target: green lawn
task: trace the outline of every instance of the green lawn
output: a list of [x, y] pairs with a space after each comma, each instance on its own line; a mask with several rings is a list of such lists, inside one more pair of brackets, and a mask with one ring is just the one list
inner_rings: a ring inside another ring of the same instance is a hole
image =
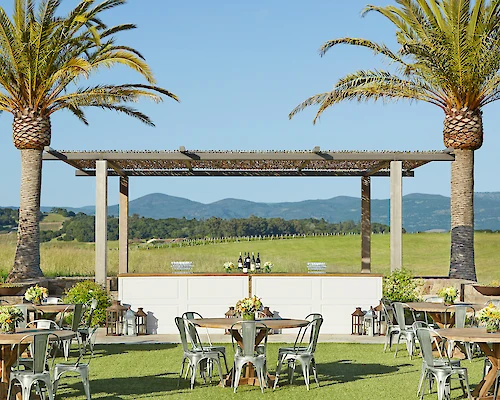
[[[171, 272], [170, 261], [194, 261], [194, 272], [223, 272], [223, 264], [227, 261], [236, 262], [240, 251], [260, 252], [262, 262], [271, 261], [275, 264], [274, 272], [306, 273], [306, 262], [311, 261], [320, 261], [328, 263], [328, 272], [339, 273], [360, 272], [361, 239], [359, 235], [315, 237], [280, 240], [267, 240], [247, 242], [213, 244], [201, 246], [174, 248], [159, 248], [145, 249], [133, 244], [129, 246], [130, 272], [145, 273], [154, 273]], [[417, 276], [447, 276], [449, 267], [450, 241], [450, 233], [403, 234], [403, 265]], [[88, 243], [52, 241], [41, 245], [41, 268], [47, 276], [93, 275], [95, 262], [94, 243]], [[498, 278], [500, 233], [475, 233], [476, 266], [479, 281], [488, 282]], [[390, 235], [372, 235], [372, 272], [385, 274], [389, 272], [390, 264]], [[0, 274], [5, 275], [11, 268], [15, 252], [16, 234], [2, 234], [0, 238]], [[112, 275], [118, 272], [118, 242], [109, 242], [108, 263], [108, 273]]]
[[[410, 360], [406, 352], [401, 352], [395, 360], [392, 353], [382, 353], [383, 345], [319, 343], [316, 355], [321, 386], [319, 390], [314, 383], [308, 393], [300, 374], [292, 386], [284, 382], [275, 392], [267, 388], [264, 395], [266, 398], [293, 399], [379, 400], [394, 399], [415, 399], [421, 367], [421, 358]], [[180, 345], [105, 345], [97, 346], [96, 356], [91, 363], [91, 390], [93, 399], [122, 400], [135, 399], [175, 399], [180, 398], [205, 399], [223, 399], [236, 398], [232, 393], [231, 388], [222, 388], [214, 384], [205, 384], [198, 378], [195, 388], [191, 391], [186, 380], [181, 380], [180, 390], [176, 387], [182, 354]], [[69, 378], [63, 380], [57, 394], [57, 399], [85, 399], [81, 381]], [[461, 364], [469, 369], [469, 382], [474, 386], [480, 381], [483, 364], [483, 358], [476, 358], [472, 362], [464, 361]], [[262, 396], [258, 387], [241, 386], [236, 395], [238, 399], [260, 398]], [[268, 363], [271, 374], [275, 368], [279, 344], [268, 344]], [[458, 382], [454, 381], [451, 399], [459, 399], [462, 394]], [[437, 394], [426, 395], [424, 399], [437, 399]], [[233, 353], [228, 344], [227, 352], [231, 360]]]

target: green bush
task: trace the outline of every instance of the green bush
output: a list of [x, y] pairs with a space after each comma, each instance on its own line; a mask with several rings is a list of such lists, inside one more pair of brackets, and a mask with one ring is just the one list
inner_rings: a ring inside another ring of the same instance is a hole
[[[96, 310], [94, 312], [92, 320], [92, 326], [103, 325], [106, 318], [106, 308], [110, 306], [111, 302], [110, 296], [108, 294], [100, 285], [90, 280], [85, 280], [78, 283], [65, 291], [64, 302], [68, 304], [88, 304], [92, 299], [96, 299], [98, 302]], [[83, 317], [87, 319], [87, 314]]]
[[384, 277], [383, 284], [383, 297], [391, 301], [404, 302], [411, 302], [420, 301], [420, 295], [419, 290], [423, 283], [421, 280], [415, 279], [409, 270], [401, 269], [393, 272], [388, 276]]

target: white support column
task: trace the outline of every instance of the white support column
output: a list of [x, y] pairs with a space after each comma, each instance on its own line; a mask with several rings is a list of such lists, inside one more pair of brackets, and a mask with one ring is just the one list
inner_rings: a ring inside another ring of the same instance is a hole
[[390, 168], [390, 243], [391, 265], [391, 272], [402, 268], [402, 161], [391, 161]]
[[120, 176], [120, 194], [119, 217], [119, 273], [124, 274], [128, 273], [128, 226], [129, 204], [129, 178], [126, 176]]
[[371, 273], [371, 189], [371, 181], [370, 177], [361, 177], [361, 249], [361, 273]]
[[107, 167], [108, 165], [107, 160], [96, 160], [96, 201], [95, 224], [95, 253], [96, 257], [95, 264], [95, 281], [105, 287], [106, 287], [107, 270], [107, 198], [108, 190]]

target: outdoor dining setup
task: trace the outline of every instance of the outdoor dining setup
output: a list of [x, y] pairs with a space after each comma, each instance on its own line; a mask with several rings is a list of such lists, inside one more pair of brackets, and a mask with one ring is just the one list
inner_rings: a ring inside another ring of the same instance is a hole
[[[261, 319], [256, 319], [256, 313], [263, 308], [260, 299], [254, 296], [237, 301], [235, 308], [235, 314], [230, 318], [204, 318], [197, 312], [187, 311], [180, 317], [174, 318], [178, 330], [183, 348], [183, 357], [179, 381], [183, 375], [186, 361], [188, 366], [184, 377], [189, 376], [191, 390], [194, 387], [197, 371], [206, 382], [207, 377], [212, 381], [213, 364], [216, 363], [221, 386], [232, 386], [235, 394], [239, 385], [259, 385], [262, 392], [267, 388], [277, 389], [281, 370], [284, 365], [288, 365], [288, 379], [292, 384], [296, 363], [300, 364], [305, 383], [308, 391], [311, 371], [318, 386], [319, 384], [314, 355], [323, 319], [322, 315], [317, 313], [310, 314], [301, 319], [296, 319], [265, 317]], [[268, 336], [271, 330], [280, 330], [298, 327], [298, 333], [293, 346], [280, 348], [278, 352], [278, 362], [275, 375], [271, 375], [267, 369], [267, 344]], [[228, 369], [226, 354], [226, 348], [222, 346], [213, 346], [208, 335], [208, 344], [203, 344], [198, 333], [198, 328], [210, 328], [224, 330], [230, 334], [234, 360], [232, 368]], [[224, 361], [225, 373], [221, 370]]]
[[[50, 400], [54, 399], [61, 378], [68, 373], [76, 374], [81, 379], [87, 400], [91, 399], [88, 364], [92, 355], [97, 327], [92, 327], [92, 318], [98, 302], [93, 300], [87, 304], [65, 304], [62, 299], [49, 296], [46, 288], [36, 285], [27, 289], [24, 298], [27, 303], [0, 306], [0, 399], [29, 399], [32, 391], [36, 390], [39, 395], [46, 394]], [[55, 361], [55, 356], [62, 357], [61, 361]], [[72, 347], [75, 342], [78, 346]]]
[[[455, 294], [451, 299], [435, 297], [429, 297], [428, 301], [404, 303], [382, 299], [383, 317], [387, 323], [384, 351], [390, 350], [394, 347], [394, 357], [397, 357], [401, 347], [406, 348], [409, 358], [422, 355], [422, 371], [417, 393], [423, 399], [427, 386], [429, 391], [435, 389], [438, 395], [438, 399], [449, 398], [451, 387], [451, 378], [459, 378], [464, 394], [468, 399], [497, 399], [500, 380], [500, 301], [492, 300], [482, 303], [455, 302], [457, 292], [455, 288]], [[484, 370], [482, 380], [470, 391], [467, 367], [463, 365], [462, 360], [471, 360], [475, 357], [482, 357], [484, 361]]]

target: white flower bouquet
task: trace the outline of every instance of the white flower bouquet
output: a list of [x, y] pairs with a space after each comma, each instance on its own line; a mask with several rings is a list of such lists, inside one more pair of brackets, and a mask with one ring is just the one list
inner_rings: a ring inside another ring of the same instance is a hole
[[24, 296], [27, 301], [30, 301], [36, 304], [40, 304], [43, 299], [48, 297], [48, 292], [47, 288], [38, 286], [38, 284], [34, 285], [36, 286], [32, 286], [27, 289]]
[[458, 291], [455, 287], [451, 286], [451, 287], [442, 288], [438, 293], [438, 295], [442, 298], [443, 298], [445, 304], [453, 304], [458, 295]]

